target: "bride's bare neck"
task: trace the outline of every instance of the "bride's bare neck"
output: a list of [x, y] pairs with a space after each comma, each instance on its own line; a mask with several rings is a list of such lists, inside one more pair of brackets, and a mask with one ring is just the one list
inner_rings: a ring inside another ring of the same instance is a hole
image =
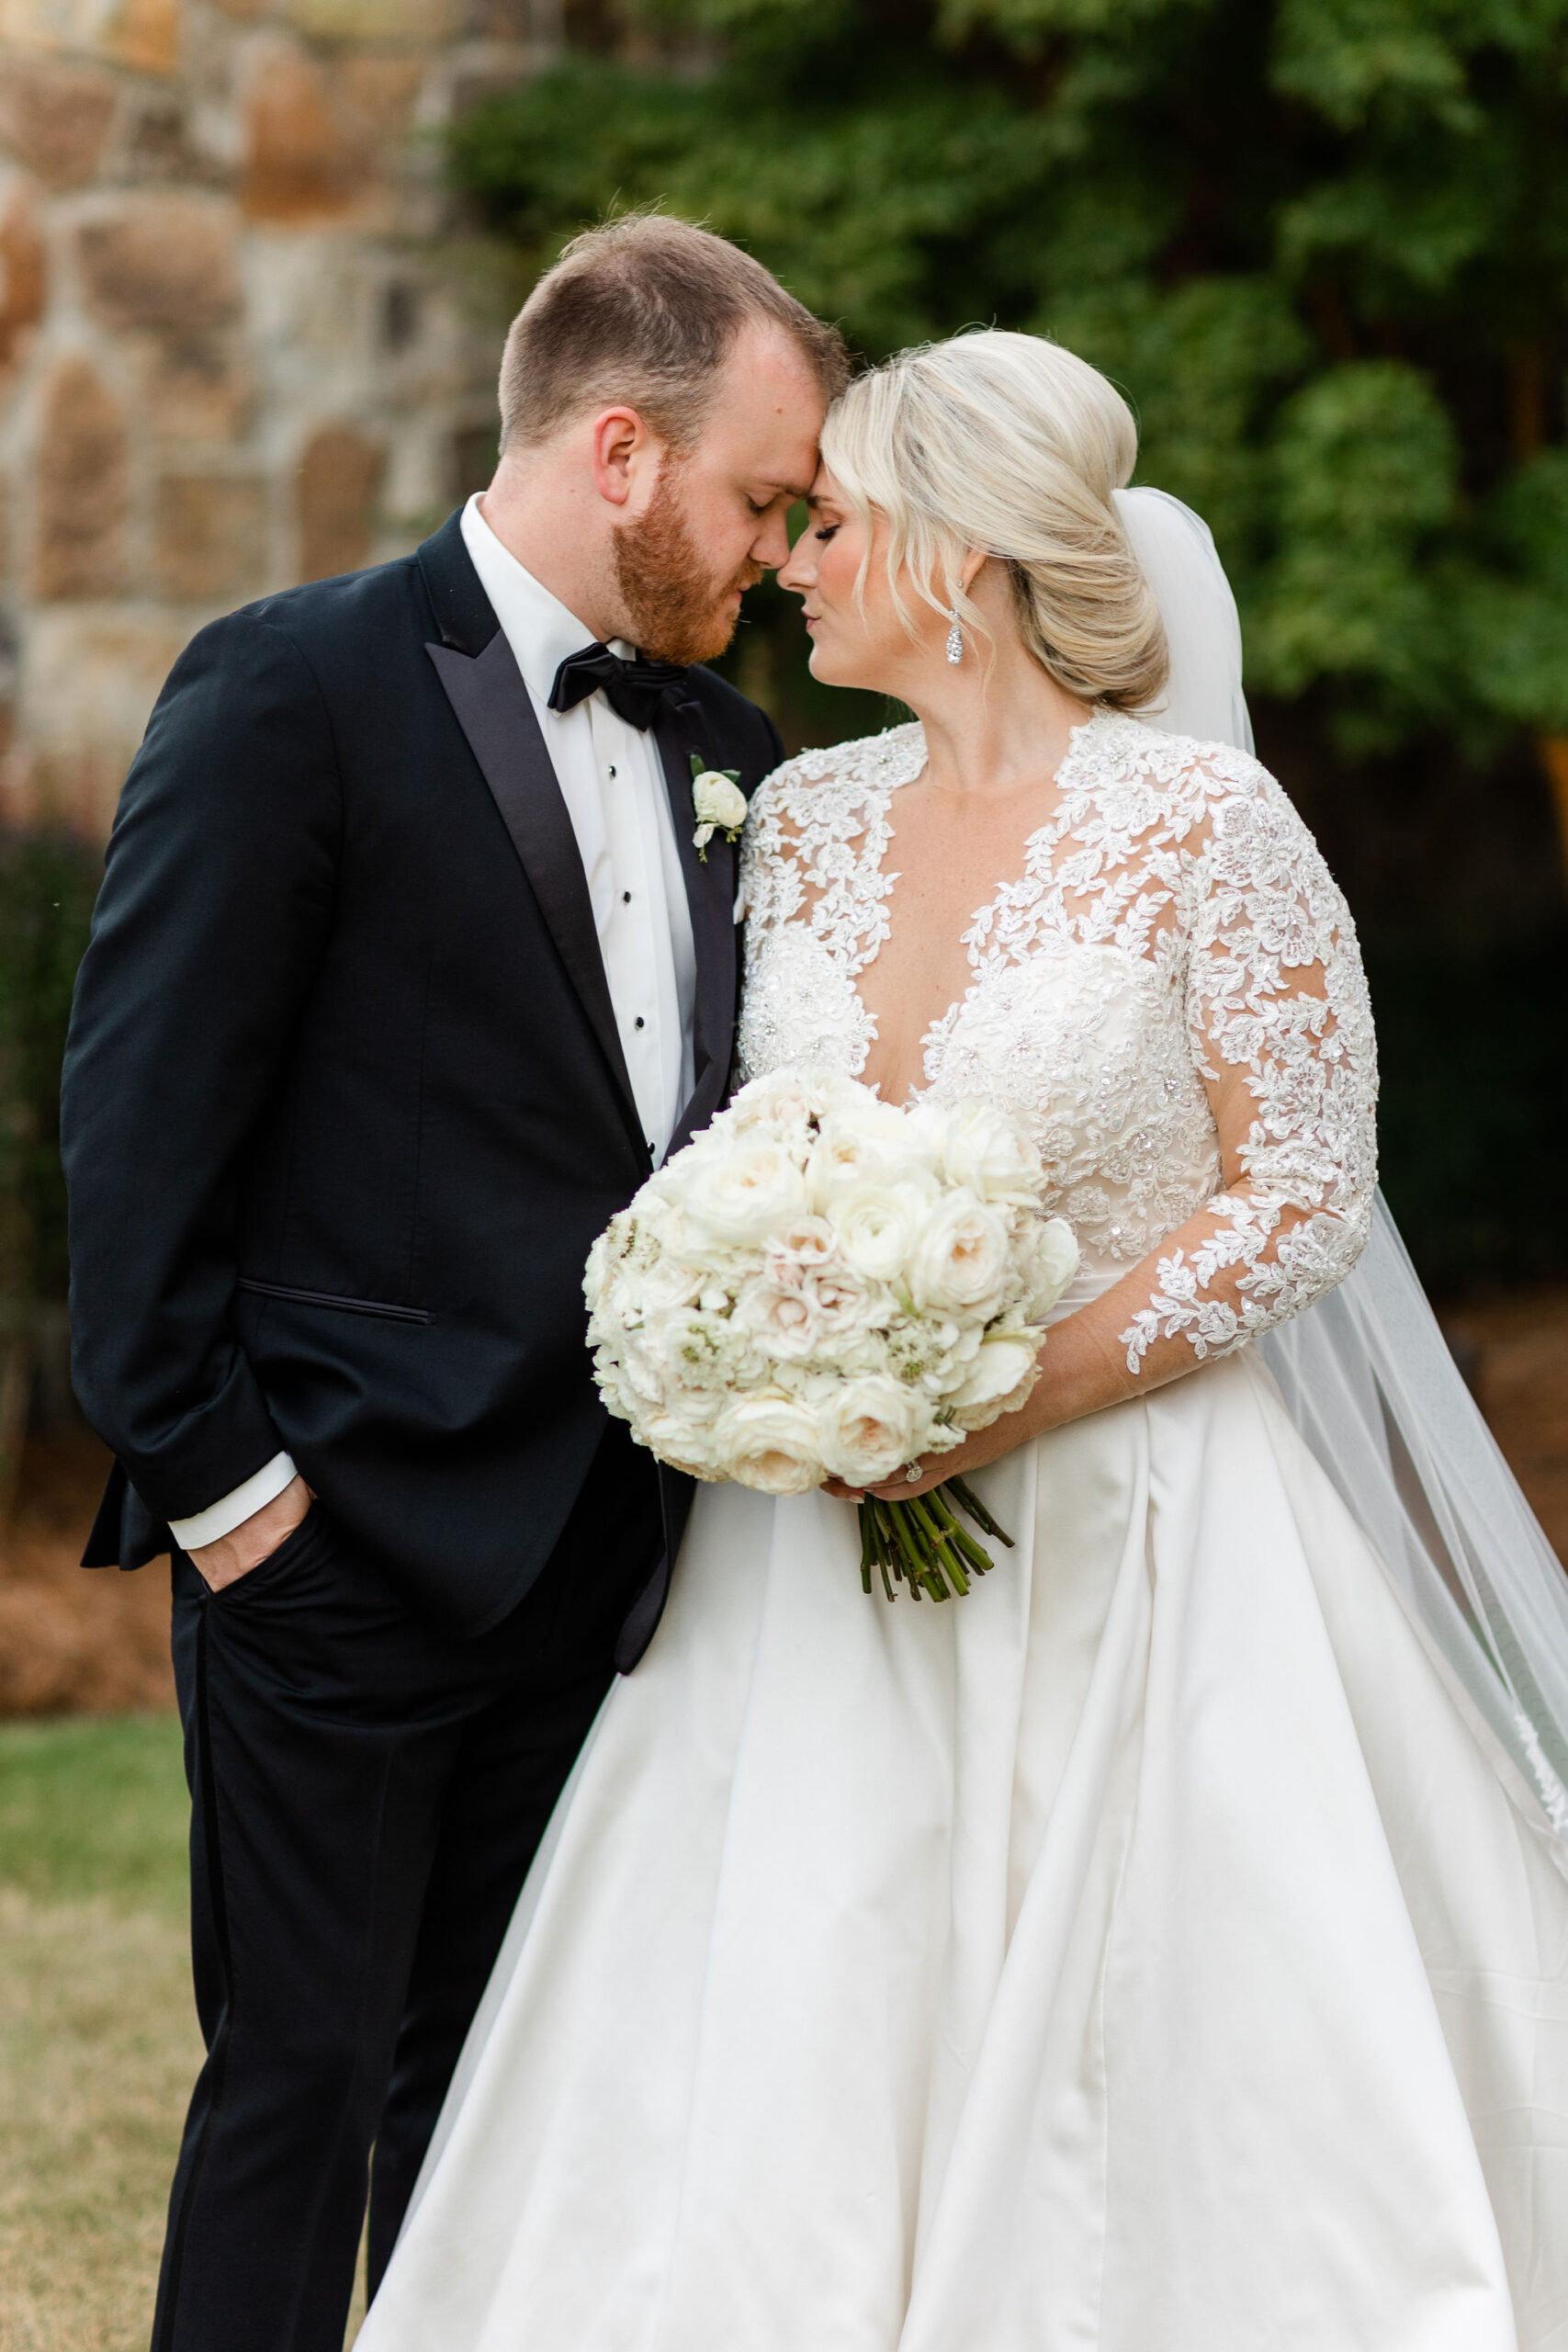
[[1032, 659], [1011, 628], [998, 628], [994, 646], [966, 631], [963, 662], [955, 665], [923, 659], [903, 695], [924, 726], [929, 762], [927, 780], [932, 788], [967, 797], [1010, 797], [1019, 791], [1047, 785], [1062, 763], [1073, 729], [1089, 716], [1089, 705], [1066, 692]]

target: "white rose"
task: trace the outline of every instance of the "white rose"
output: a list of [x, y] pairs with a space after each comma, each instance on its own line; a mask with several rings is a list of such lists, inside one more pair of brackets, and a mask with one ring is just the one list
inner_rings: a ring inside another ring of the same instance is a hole
[[904, 1108], [899, 1114], [901, 1124], [900, 1147], [908, 1159], [934, 1173], [941, 1170], [943, 1166], [950, 1116], [933, 1102], [919, 1102]]
[[874, 1091], [829, 1065], [810, 1070], [802, 1081], [809, 1092], [813, 1116], [819, 1121], [832, 1114], [851, 1116], [868, 1111], [873, 1115], [885, 1115], [887, 1110]]
[[809, 1274], [831, 1265], [837, 1258], [837, 1241], [831, 1226], [823, 1218], [809, 1215], [794, 1219], [768, 1238], [765, 1254], [769, 1279], [780, 1287], [799, 1288]]
[[775, 1495], [802, 1493], [821, 1483], [823, 1468], [818, 1443], [816, 1418], [804, 1406], [786, 1396], [761, 1396], [735, 1400], [727, 1409], [715, 1435], [714, 1452], [730, 1478], [747, 1487]]
[[886, 1316], [892, 1306], [891, 1295], [880, 1285], [871, 1285], [848, 1269], [829, 1266], [808, 1273], [803, 1291], [813, 1306], [822, 1338], [840, 1347], [868, 1332], [879, 1316]]
[[1080, 1262], [1080, 1250], [1071, 1228], [1062, 1218], [1051, 1218], [1022, 1236], [1021, 1256], [1027, 1293], [1027, 1309], [1031, 1319], [1038, 1321], [1055, 1306], [1073, 1281]]
[[639, 1401], [639, 1407], [663, 1408], [666, 1400], [666, 1385], [663, 1369], [641, 1344], [641, 1337], [627, 1335], [615, 1353], [624, 1391]]
[[723, 1479], [727, 1474], [712, 1448], [713, 1425], [711, 1417], [705, 1424], [694, 1420], [689, 1414], [654, 1413], [640, 1416], [635, 1433], [638, 1441], [669, 1465], [708, 1483]]
[[903, 1273], [919, 1232], [925, 1204], [911, 1188], [867, 1184], [833, 1199], [828, 1216], [844, 1260], [858, 1272], [872, 1282], [896, 1282]]
[[805, 1189], [800, 1170], [783, 1144], [759, 1133], [704, 1159], [691, 1173], [683, 1204], [688, 1216], [718, 1239], [732, 1244], [755, 1244], [806, 1208]]
[[641, 1299], [647, 1312], [657, 1314], [696, 1305], [705, 1279], [702, 1270], [689, 1265], [677, 1256], [666, 1253], [641, 1279]]
[[746, 797], [731, 778], [721, 772], [705, 771], [694, 777], [693, 786], [694, 812], [701, 824], [732, 832], [744, 827], [748, 812]]
[[902, 1385], [884, 1374], [844, 1381], [818, 1410], [818, 1429], [821, 1457], [829, 1473], [854, 1486], [876, 1485], [891, 1477], [915, 1453], [924, 1417], [918, 1402]]
[[1044, 1175], [1040, 1155], [1022, 1131], [1002, 1113], [984, 1103], [963, 1103], [949, 1114], [942, 1161], [950, 1182], [969, 1188], [981, 1200], [1025, 1205], [1037, 1201]]
[[816, 1114], [815, 1094], [807, 1080], [787, 1070], [751, 1080], [734, 1095], [728, 1108], [714, 1124], [739, 1135], [761, 1129], [782, 1139], [805, 1141], [810, 1121]]
[[822, 1117], [810, 1159], [808, 1176], [816, 1206], [823, 1209], [841, 1192], [869, 1182], [890, 1182], [924, 1174], [916, 1157], [906, 1148], [903, 1115], [862, 1090], [860, 1102], [833, 1108]]
[[818, 1317], [815, 1302], [803, 1289], [778, 1285], [760, 1277], [745, 1286], [737, 1302], [736, 1316], [745, 1329], [754, 1334], [770, 1355], [789, 1360], [803, 1360], [811, 1354], [818, 1335]]
[[998, 1308], [1010, 1269], [1010, 1239], [1008, 1224], [1002, 1214], [960, 1188], [936, 1205], [923, 1224], [909, 1262], [910, 1285], [919, 1306], [987, 1317]]
[[954, 1416], [965, 1430], [977, 1430], [987, 1427], [1005, 1413], [1019, 1408], [1025, 1402], [1038, 1377], [1035, 1344], [1018, 1337], [988, 1339], [982, 1346], [964, 1383], [948, 1400]]

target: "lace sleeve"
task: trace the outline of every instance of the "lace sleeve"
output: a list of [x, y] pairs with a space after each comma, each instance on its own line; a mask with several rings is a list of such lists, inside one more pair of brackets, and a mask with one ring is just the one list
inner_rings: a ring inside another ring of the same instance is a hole
[[1371, 1010], [1351, 916], [1311, 836], [1279, 786], [1252, 762], [1227, 761], [1211, 783], [1203, 823], [1190, 839], [1186, 908], [1188, 1023], [1194, 1061], [1208, 1092], [1218, 1132], [1224, 1186], [1156, 1254], [1154, 1294], [1121, 1334], [1129, 1372], [1168, 1377], [1171, 1341], [1201, 1357], [1243, 1344], [1307, 1306], [1348, 1274], [1367, 1238], [1376, 1182], [1376, 1057]]

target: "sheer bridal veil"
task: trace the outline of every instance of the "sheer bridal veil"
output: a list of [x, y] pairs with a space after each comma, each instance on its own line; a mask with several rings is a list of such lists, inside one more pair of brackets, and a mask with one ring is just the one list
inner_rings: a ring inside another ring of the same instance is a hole
[[[1561, 1841], [1568, 1838], [1568, 1580], [1460, 1376], [1380, 1193], [1369, 1242], [1353, 1272], [1336, 1291], [1259, 1342], [1292, 1418], [1437, 1651], [1523, 1776]], [[1142, 487], [1114, 494], [1124, 527], [1165, 621], [1172, 664], [1165, 698], [1147, 716], [1168, 731], [1252, 751], [1253, 737], [1243, 690], [1240, 628], [1234, 599], [1206, 525], [1175, 498]]]

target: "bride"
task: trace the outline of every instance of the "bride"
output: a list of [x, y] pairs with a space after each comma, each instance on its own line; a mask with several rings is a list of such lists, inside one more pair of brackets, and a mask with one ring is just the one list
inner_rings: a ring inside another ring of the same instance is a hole
[[1017, 1543], [970, 1598], [941, 1609], [864, 1598], [852, 1496], [703, 1489], [656, 1643], [605, 1704], [530, 1878], [360, 2352], [1512, 2352], [1568, 2345], [1568, 1615], [1555, 1566], [1451, 1372], [1375, 1194], [1374, 1034], [1350, 916], [1303, 824], [1249, 752], [1234, 607], [1203, 526], [1158, 492], [1125, 492], [1135, 434], [1120, 396], [1087, 365], [1035, 338], [989, 332], [901, 356], [853, 384], [829, 417], [809, 525], [782, 578], [803, 596], [816, 675], [900, 697], [918, 722], [787, 763], [760, 790], [747, 831], [744, 1074], [825, 1062], [903, 1101], [989, 1095], [1031, 1123], [1083, 1254], [1026, 1408], [883, 1492], [966, 1476]]

